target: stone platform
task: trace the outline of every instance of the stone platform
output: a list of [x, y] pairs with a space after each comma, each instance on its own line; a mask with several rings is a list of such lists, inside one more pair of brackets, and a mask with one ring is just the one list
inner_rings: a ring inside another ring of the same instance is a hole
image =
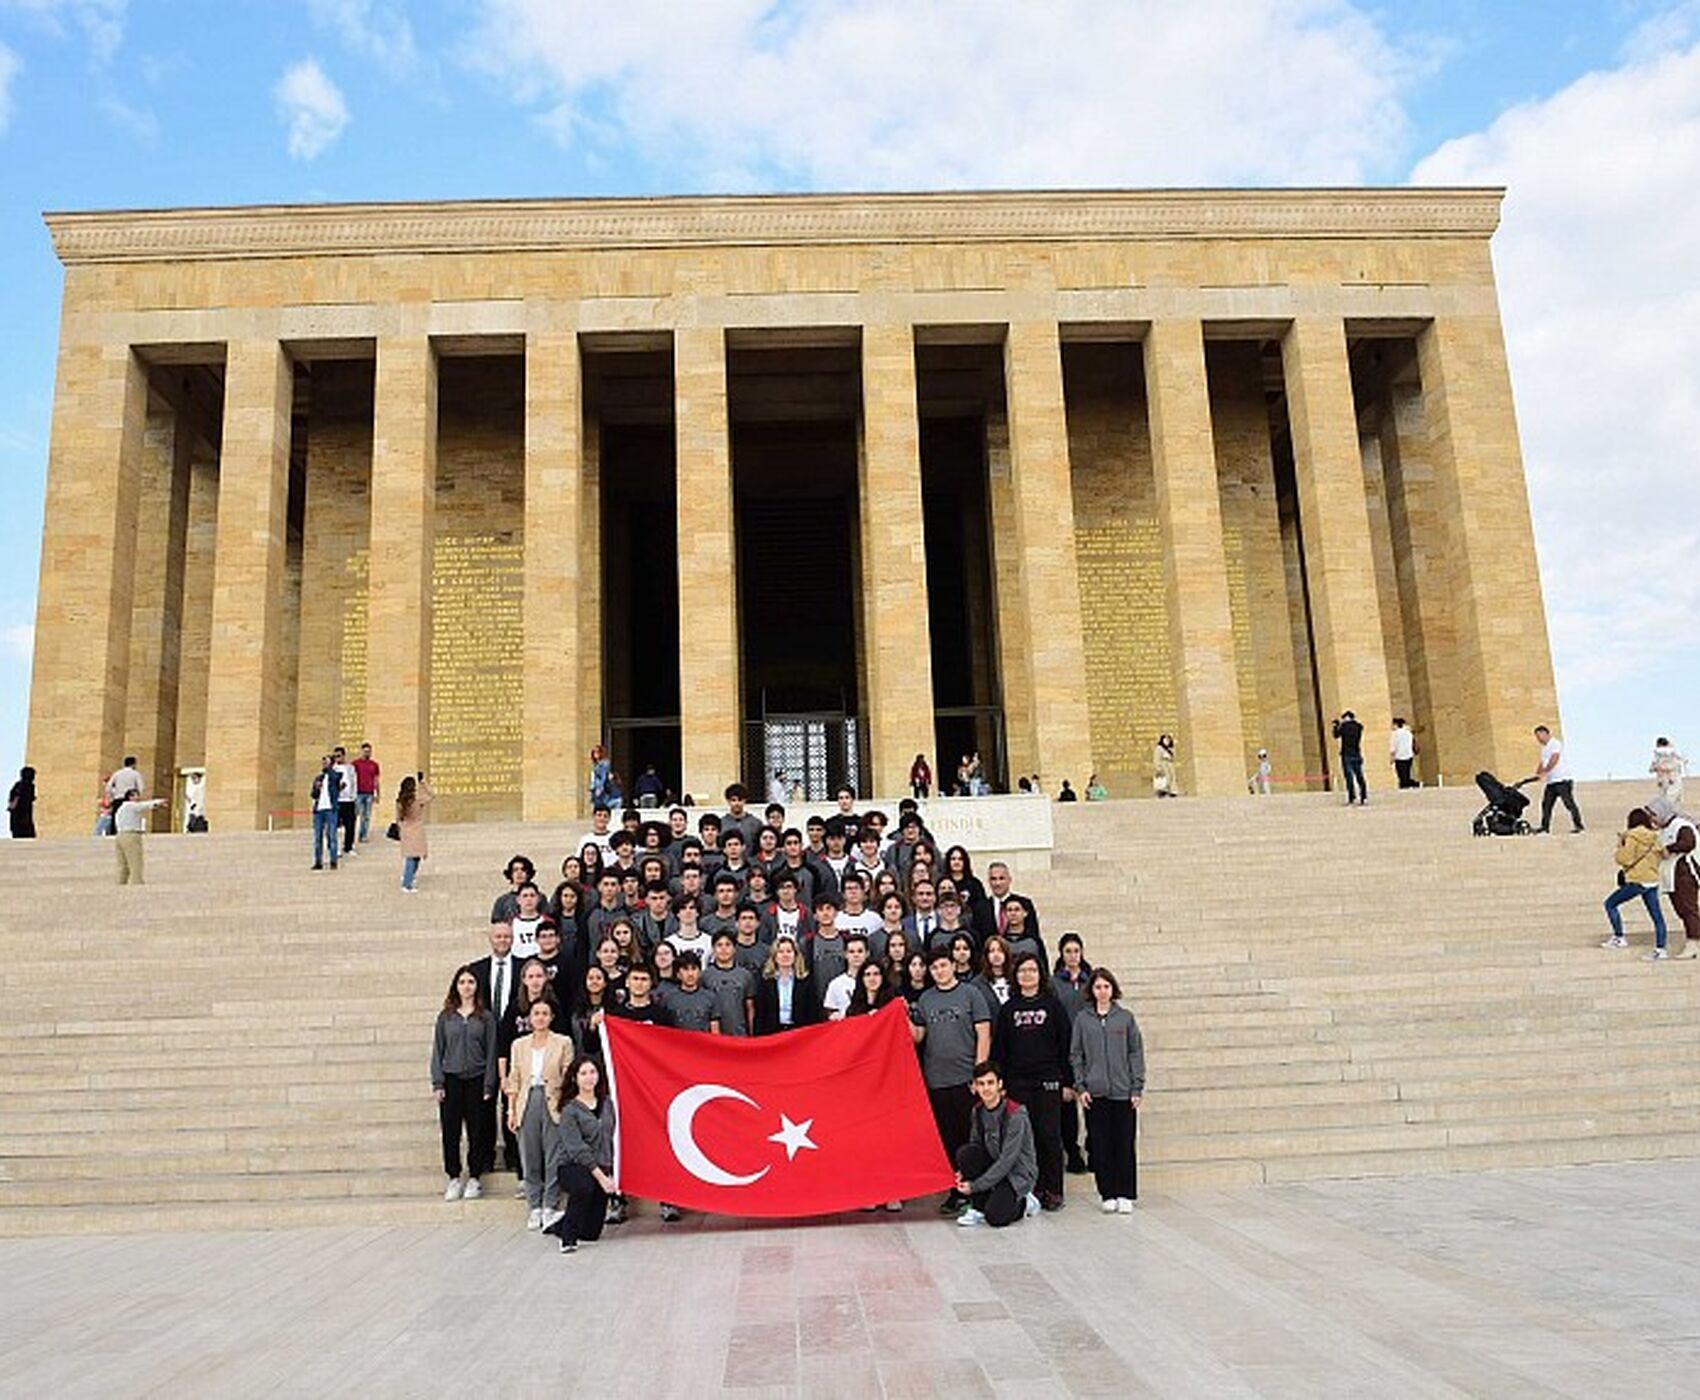
[[[574, 1396], [1118, 1396], [1239, 1400], [1243, 1397], [1674, 1397], [1700, 1395], [1700, 1216], [1692, 1161], [1148, 1195], [1133, 1218], [1105, 1219], [1079, 1205], [1005, 1231], [963, 1230], [929, 1212], [849, 1217], [776, 1229], [689, 1217], [675, 1228], [641, 1217], [567, 1259], [524, 1230], [513, 1202], [494, 1198], [465, 1213], [446, 1207], [440, 1224], [0, 1241], [0, 1367], [6, 1393], [50, 1396]], [[523, 1343], [509, 1347], [518, 1297], [532, 1310]]]

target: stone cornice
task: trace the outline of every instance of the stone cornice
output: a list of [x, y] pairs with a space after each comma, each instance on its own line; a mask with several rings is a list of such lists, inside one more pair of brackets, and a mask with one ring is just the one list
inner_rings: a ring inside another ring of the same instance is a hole
[[44, 217], [63, 264], [251, 259], [309, 256], [743, 246], [1281, 238], [1489, 238], [1498, 224], [1502, 189], [1387, 188], [1311, 190], [1185, 190], [503, 200], [48, 213]]

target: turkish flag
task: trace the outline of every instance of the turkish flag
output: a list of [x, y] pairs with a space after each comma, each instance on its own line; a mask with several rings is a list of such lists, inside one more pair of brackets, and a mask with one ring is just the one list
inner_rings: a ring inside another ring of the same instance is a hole
[[899, 1000], [877, 1013], [757, 1039], [711, 1036], [608, 1017], [603, 1030], [616, 1113], [615, 1174], [620, 1191], [724, 1215], [792, 1217], [827, 1213], [949, 1189], [955, 1178], [940, 1142], [915, 1053], [905, 1004]]

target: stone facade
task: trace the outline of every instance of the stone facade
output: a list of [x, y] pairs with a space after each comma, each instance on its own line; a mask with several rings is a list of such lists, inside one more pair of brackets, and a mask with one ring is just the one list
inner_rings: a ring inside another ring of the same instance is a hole
[[[46, 832], [87, 829], [100, 775], [136, 751], [156, 791], [204, 761], [213, 823], [227, 830], [291, 819], [328, 745], [372, 741], [389, 777], [429, 768], [448, 818], [565, 818], [582, 808], [585, 750], [628, 723], [602, 677], [631, 641], [629, 505], [607, 512], [616, 486], [673, 502], [677, 620], [638, 660], [670, 695], [642, 720], [677, 756], [671, 783], [703, 799], [751, 769], [742, 668], [753, 601], [740, 592], [738, 423], [761, 420], [765, 482], [787, 417], [848, 423], [858, 458], [830, 527], [852, 532], [845, 706], [860, 719], [862, 789], [891, 795], [920, 750], [947, 776], [946, 724], [994, 722], [937, 713], [935, 659], [968, 627], [974, 695], [994, 699], [998, 776], [1040, 773], [1047, 790], [1097, 772], [1116, 796], [1149, 792], [1152, 740], [1177, 733], [1183, 791], [1236, 793], [1265, 746], [1286, 789], [1329, 781], [1328, 719], [1351, 707], [1376, 742], [1395, 710], [1411, 716], [1429, 780], [1518, 766], [1534, 722], [1557, 722], [1550, 658], [1488, 247], [1501, 198], [1495, 189], [591, 200], [65, 214], [47, 220], [66, 271], [28, 748]], [[963, 513], [968, 592], [934, 597], [921, 509], [953, 509], [923, 424], [968, 421], [981, 477]], [[729, 371], [746, 349], [761, 354], [762, 374]]]

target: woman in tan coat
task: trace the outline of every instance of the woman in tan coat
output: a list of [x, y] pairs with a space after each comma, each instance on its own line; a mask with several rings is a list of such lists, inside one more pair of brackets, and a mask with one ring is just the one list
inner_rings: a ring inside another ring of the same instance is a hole
[[1667, 947], [1667, 929], [1660, 903], [1660, 851], [1659, 834], [1645, 808], [1637, 808], [1629, 813], [1624, 831], [1619, 834], [1616, 856], [1619, 873], [1619, 887], [1603, 903], [1613, 934], [1600, 946], [1611, 949], [1623, 949], [1629, 946], [1625, 937], [1619, 906], [1638, 897], [1643, 900], [1653, 923], [1655, 934], [1655, 955]]
[[414, 893], [419, 865], [428, 854], [426, 828], [427, 810], [432, 800], [431, 788], [421, 774], [417, 779], [413, 776], [404, 777], [399, 787], [396, 805], [396, 820], [403, 860], [401, 887], [404, 892]]
[[559, 1157], [559, 1124], [565, 1099], [567, 1070], [573, 1057], [570, 1037], [553, 1031], [555, 1004], [551, 998], [541, 997], [530, 1004], [531, 1034], [514, 1042], [508, 1053], [507, 1092], [508, 1127], [518, 1139], [529, 1214], [526, 1228], [533, 1230], [549, 1227], [561, 1219], [562, 1211], [544, 1205], [555, 1200]]

